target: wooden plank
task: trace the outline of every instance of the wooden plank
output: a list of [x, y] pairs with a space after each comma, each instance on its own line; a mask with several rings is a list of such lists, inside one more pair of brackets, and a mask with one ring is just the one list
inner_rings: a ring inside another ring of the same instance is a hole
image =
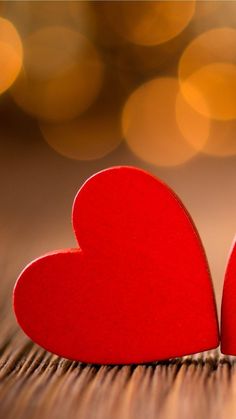
[[199, 418], [203, 419], [218, 418], [232, 419], [236, 413], [236, 373], [234, 361], [228, 357], [220, 357], [217, 351], [165, 362], [146, 365], [130, 366], [105, 366], [85, 365], [60, 358], [50, 354], [28, 340], [19, 329], [10, 327], [11, 320], [5, 318], [1, 332], [0, 379], [0, 418], [30, 418], [47, 419], [57, 418], [61, 419], [72, 418], [126, 419], [157, 418], [180, 419]]

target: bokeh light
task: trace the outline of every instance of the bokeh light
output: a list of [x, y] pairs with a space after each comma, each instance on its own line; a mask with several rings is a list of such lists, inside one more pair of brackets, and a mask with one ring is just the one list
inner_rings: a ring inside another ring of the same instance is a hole
[[69, 0], [65, 1], [62, 3], [68, 8], [69, 14], [75, 26], [79, 31], [85, 35], [89, 35], [90, 40], [92, 38], [96, 40], [97, 36], [97, 21], [96, 16], [92, 2], [88, 1], [80, 1]]
[[[206, 116], [219, 120], [228, 120], [236, 118], [236, 54], [235, 50], [236, 36], [236, 30], [232, 28], [217, 28], [203, 33], [193, 40], [185, 50], [180, 60], [179, 67], [179, 75], [182, 93], [188, 102], [200, 113]], [[199, 94], [193, 95], [193, 89], [204, 97], [207, 104], [207, 108], [198, 100]]]
[[73, 28], [86, 35], [91, 35], [95, 28], [95, 17], [91, 6], [91, 2], [83, 1], [75, 1], [71, 0], [61, 1], [54, 0], [54, 1], [49, 0], [47, 1], [8, 1], [0, 2], [5, 16], [14, 23], [24, 38], [36, 31], [45, 27], [52, 26], [65, 26]]
[[101, 158], [113, 151], [122, 141], [121, 117], [122, 105], [123, 101], [120, 95], [116, 95], [114, 90], [106, 90], [89, 110], [74, 120], [58, 124], [40, 123], [40, 128], [44, 138], [49, 145], [57, 152], [66, 157], [78, 160], [92, 160]]
[[2, 93], [8, 89], [12, 85], [16, 79], [20, 71], [22, 65], [23, 55], [23, 50], [21, 40], [19, 35], [16, 29], [12, 23], [6, 19], [0, 17], [0, 93]]
[[110, 23], [111, 28], [115, 30], [118, 34], [134, 44], [150, 46], [163, 43], [173, 38], [183, 31], [193, 17], [195, 9], [195, 0], [190, 0], [188, 1], [141, 1], [137, 2], [131, 1], [127, 1], [103, 2], [104, 13]]
[[[80, 160], [89, 160], [103, 157], [119, 145], [123, 135], [132, 151], [143, 160], [159, 166], [169, 166], [183, 164], [199, 152], [220, 156], [236, 154], [233, 137], [236, 115], [236, 67], [234, 46], [236, 41], [236, 34], [232, 16], [235, 6], [215, 1], [179, 1], [74, 2], [70, 0], [66, 2], [5, 2], [1, 7], [9, 21], [1, 18], [0, 63], [3, 69], [0, 81], [0, 92], [9, 88], [16, 103], [26, 112], [37, 119], [44, 138], [53, 149], [67, 157]], [[108, 82], [110, 69], [114, 74], [112, 83]], [[120, 88], [123, 92], [117, 101], [117, 92]], [[22, 42], [24, 47], [24, 60], [22, 65]], [[221, 27], [224, 20], [228, 22], [228, 27]]]
[[194, 19], [201, 19], [206, 18], [210, 19], [212, 15], [213, 15], [220, 10], [218, 9], [222, 6], [222, 2], [221, 2], [218, 0], [203, 0], [199, 1], [196, 1], [196, 7]]
[[131, 90], [140, 85], [140, 81], [151, 79], [156, 77], [158, 73], [165, 74], [166, 69], [171, 66], [177, 66], [180, 54], [186, 45], [186, 37], [188, 40], [191, 36], [191, 33], [184, 33], [168, 42], [161, 44], [147, 47], [147, 46], [132, 44], [128, 42], [116, 48], [116, 53], [111, 56], [112, 63], [117, 69], [117, 75], [122, 85]]
[[[174, 166], [185, 162], [194, 156], [197, 152], [203, 148], [207, 140], [209, 133], [209, 122], [207, 119], [205, 124], [199, 124], [200, 115], [192, 109], [180, 94], [178, 80], [174, 78], [165, 77], [152, 80], [144, 84], [135, 91], [129, 98], [124, 108], [122, 122], [123, 130], [126, 141], [133, 152], [142, 159], [150, 163], [161, 166]], [[176, 118], [177, 111], [180, 119], [188, 121], [192, 136], [191, 141], [187, 140], [179, 128]]]
[[203, 152], [207, 154], [215, 156], [224, 157], [236, 155], [236, 142], [235, 138], [236, 126], [236, 120], [226, 121], [219, 121], [213, 120], [211, 123], [210, 134], [208, 139], [204, 147]]
[[[179, 128], [186, 140], [198, 151], [200, 146], [202, 153], [214, 156], [225, 157], [236, 154], [236, 143], [235, 139], [236, 125], [236, 120], [225, 121], [217, 120], [211, 120], [198, 112], [198, 126], [194, 128], [201, 132], [197, 135], [193, 135], [193, 126], [190, 112], [187, 120], [181, 111], [181, 107], [184, 102], [182, 95], [180, 94], [177, 100], [178, 105], [176, 109], [176, 119]], [[208, 136], [207, 141], [203, 144], [200, 136], [204, 129], [208, 129]], [[192, 114], [195, 120], [196, 116], [196, 112], [192, 107]], [[204, 101], [202, 101], [202, 106], [204, 106]]]
[[12, 90], [12, 94], [16, 102], [20, 106], [27, 112], [36, 116], [40, 119], [59, 121], [71, 119], [85, 111], [95, 100], [102, 86], [104, 65], [99, 54], [93, 45], [85, 36], [74, 30], [64, 27], [50, 26], [37, 31], [28, 37], [25, 41], [25, 50], [24, 71], [22, 71]]

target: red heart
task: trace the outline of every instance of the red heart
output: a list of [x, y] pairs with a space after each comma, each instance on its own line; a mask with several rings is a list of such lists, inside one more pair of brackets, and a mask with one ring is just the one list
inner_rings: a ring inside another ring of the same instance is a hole
[[229, 260], [226, 271], [224, 285], [222, 302], [221, 315], [221, 349], [222, 353], [229, 355], [236, 355], [236, 335], [235, 331], [236, 319], [236, 245], [234, 244]]
[[93, 176], [84, 184], [75, 198], [73, 210], [73, 225], [81, 249], [59, 251], [39, 258], [26, 267], [18, 279], [14, 292], [14, 307], [17, 318], [24, 331], [36, 342], [48, 350], [57, 354], [71, 359], [94, 363], [114, 364], [146, 362], [180, 356], [218, 347], [218, 326], [212, 285], [206, 258], [197, 232], [184, 206], [170, 189], [156, 178], [141, 170], [129, 167], [115, 167], [103, 171]]

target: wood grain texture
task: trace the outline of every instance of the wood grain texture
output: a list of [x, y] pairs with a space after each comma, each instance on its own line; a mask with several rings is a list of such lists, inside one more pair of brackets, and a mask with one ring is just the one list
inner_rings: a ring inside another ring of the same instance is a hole
[[147, 418], [180, 419], [199, 418], [203, 419], [220, 418], [230, 419], [235, 417], [236, 411], [236, 368], [233, 360], [227, 357], [221, 357], [217, 351], [155, 364], [132, 366], [106, 366], [86, 365], [66, 360], [50, 354], [28, 340], [17, 327], [10, 327], [9, 318], [5, 317], [1, 330], [0, 383], [0, 417], [6, 419], [26, 418], [49, 419], [79, 418], [118, 419], [124, 418], [135, 419]]

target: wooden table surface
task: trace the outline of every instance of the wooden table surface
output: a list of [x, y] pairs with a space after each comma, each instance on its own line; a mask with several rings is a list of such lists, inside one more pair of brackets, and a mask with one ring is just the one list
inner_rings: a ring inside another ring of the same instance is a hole
[[186, 419], [195, 418], [203, 419], [218, 418], [232, 419], [236, 414], [236, 370], [234, 362], [227, 358], [220, 358], [217, 353], [209, 353], [161, 363], [133, 366], [101, 366], [85, 365], [59, 358], [48, 353], [32, 343], [18, 330], [10, 330], [6, 320], [1, 328], [0, 385], [0, 417], [5, 419], [32, 418], [44, 419], [63, 418], [96, 419], [127, 418], [131, 419], [146, 418]]

